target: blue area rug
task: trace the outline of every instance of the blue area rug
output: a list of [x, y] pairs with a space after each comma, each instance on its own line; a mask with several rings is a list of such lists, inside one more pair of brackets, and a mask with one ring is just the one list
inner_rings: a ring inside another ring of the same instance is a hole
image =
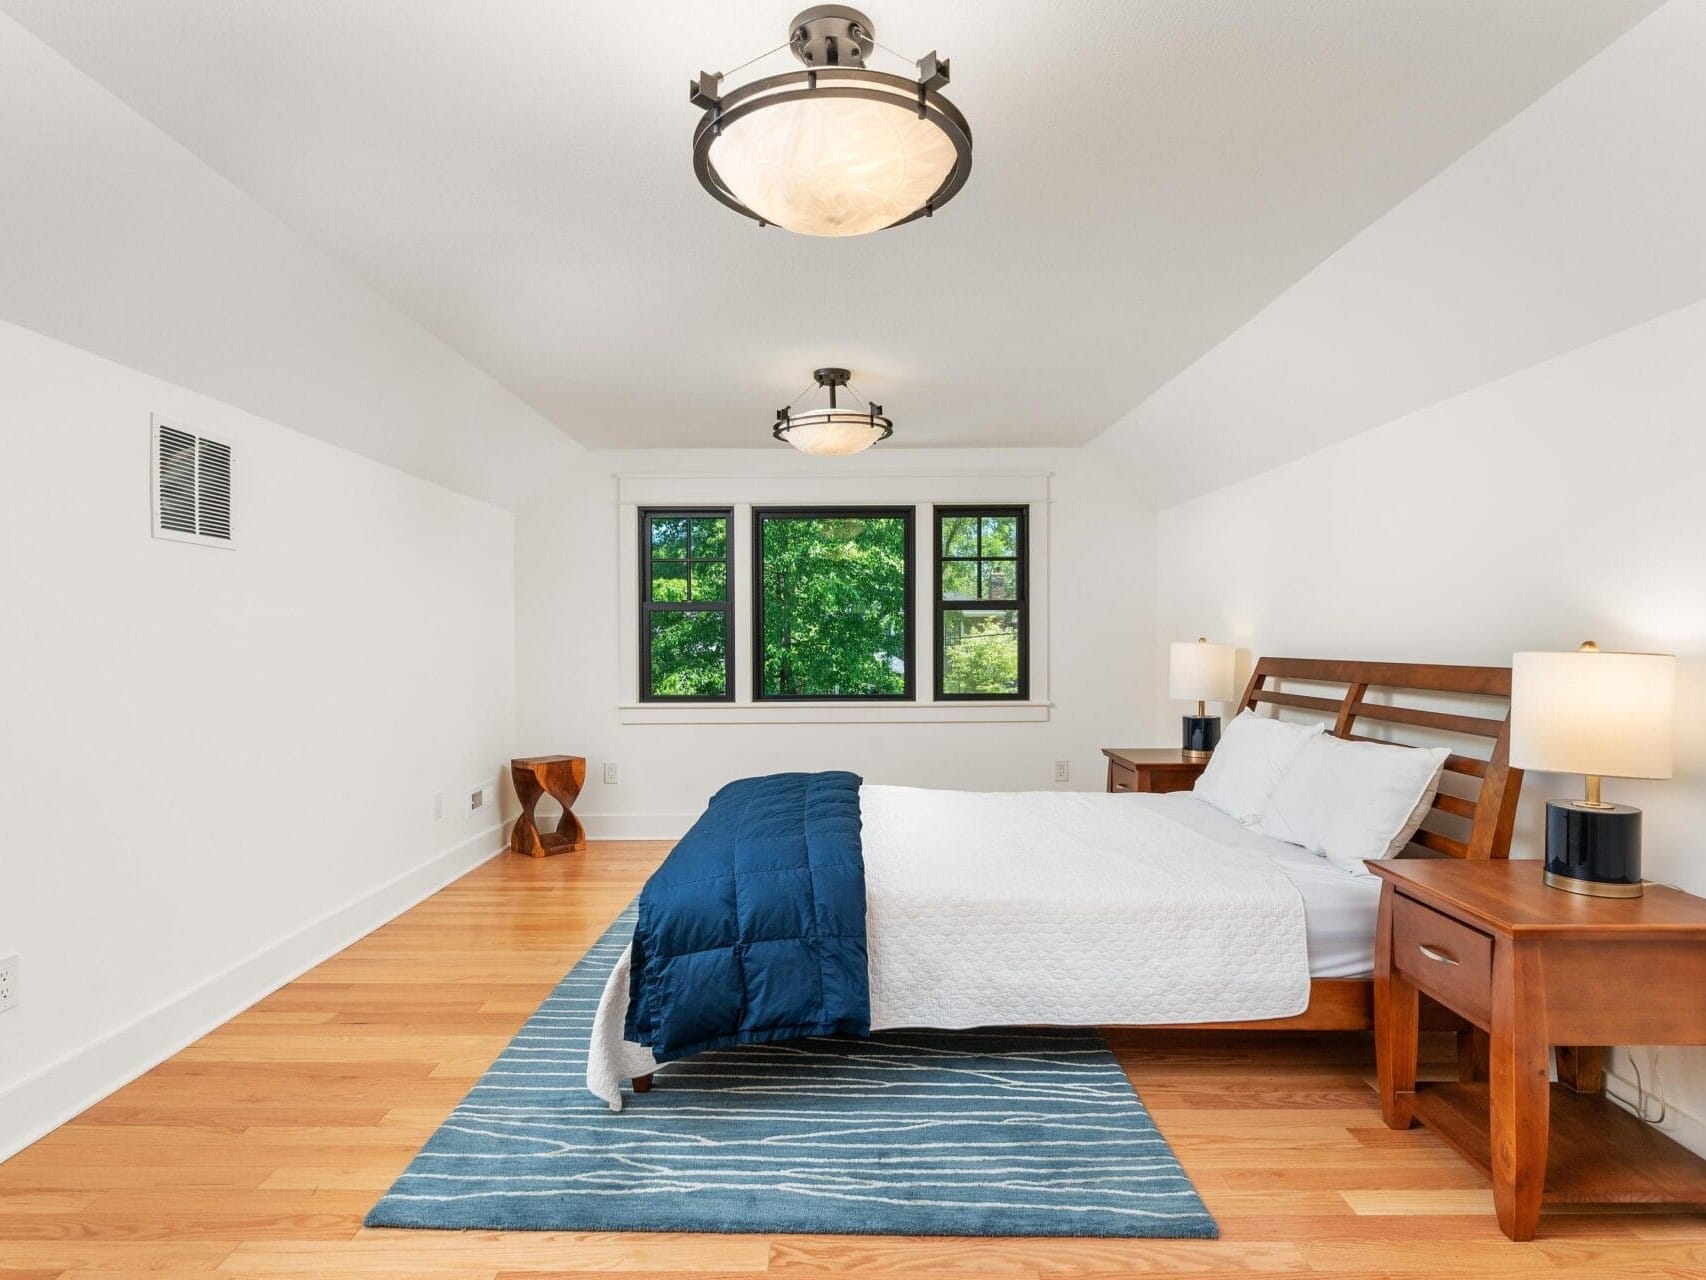
[[631, 906], [557, 987], [367, 1217], [367, 1225], [413, 1228], [1009, 1236], [1216, 1237], [1216, 1225], [1099, 1034], [1075, 1030], [1029, 1029], [980, 1032], [884, 1032], [868, 1040], [824, 1038], [711, 1052], [659, 1069], [652, 1093], [627, 1096], [624, 1112], [612, 1113], [585, 1089], [585, 1046], [605, 978], [633, 933]]

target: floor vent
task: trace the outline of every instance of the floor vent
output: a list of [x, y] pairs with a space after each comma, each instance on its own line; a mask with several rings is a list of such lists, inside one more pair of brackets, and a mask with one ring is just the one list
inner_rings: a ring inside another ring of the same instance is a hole
[[159, 538], [218, 546], [232, 545], [232, 450], [227, 443], [201, 435], [157, 416], [153, 420], [152, 464], [154, 497], [153, 532]]

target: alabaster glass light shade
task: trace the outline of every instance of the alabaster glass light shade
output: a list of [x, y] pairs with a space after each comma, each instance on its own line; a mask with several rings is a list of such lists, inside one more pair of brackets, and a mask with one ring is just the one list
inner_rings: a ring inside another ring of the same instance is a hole
[[708, 159], [727, 190], [763, 220], [796, 233], [823, 236], [855, 236], [877, 231], [913, 214], [927, 204], [953, 171], [957, 154], [948, 134], [899, 98], [889, 101], [823, 95], [773, 103], [725, 124], [711, 145]]
[[1513, 655], [1510, 760], [1518, 768], [1547, 772], [1600, 776], [1661, 779], [1672, 777], [1672, 725], [1676, 658], [1671, 655], [1578, 651], [1574, 652], [1520, 652]]
[[846, 456], [866, 450], [890, 433], [887, 419], [845, 410], [826, 410], [795, 415], [781, 437], [801, 452], [815, 456]]
[[1175, 642], [1170, 646], [1169, 691], [1171, 698], [1182, 701], [1225, 702], [1234, 698], [1234, 668], [1236, 651], [1234, 646], [1196, 642]]

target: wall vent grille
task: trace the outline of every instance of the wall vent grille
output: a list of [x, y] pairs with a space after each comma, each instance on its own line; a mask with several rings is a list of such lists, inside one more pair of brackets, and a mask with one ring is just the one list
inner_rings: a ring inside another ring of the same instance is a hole
[[155, 416], [152, 423], [153, 533], [159, 538], [218, 546], [232, 545], [232, 452], [229, 444], [192, 431], [180, 425]]

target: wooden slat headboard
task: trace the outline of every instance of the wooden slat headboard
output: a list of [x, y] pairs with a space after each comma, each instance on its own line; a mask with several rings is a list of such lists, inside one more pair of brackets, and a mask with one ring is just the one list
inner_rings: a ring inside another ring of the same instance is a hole
[[[1434, 800], [1433, 810], [1469, 822], [1466, 840], [1427, 829], [1419, 831], [1413, 843], [1436, 854], [1475, 859], [1508, 857], [1523, 773], [1508, 763], [1510, 668], [1314, 659], [1263, 658], [1258, 661], [1240, 703], [1240, 709], [1292, 708], [1329, 717], [1334, 735], [1357, 741], [1383, 741], [1356, 732], [1359, 722], [1368, 721], [1490, 741], [1486, 757], [1453, 752], [1445, 763], [1445, 770], [1479, 782], [1474, 799], [1441, 790]], [[1446, 695], [1505, 700], [1495, 716], [1367, 702], [1370, 691]], [[1298, 693], [1272, 687], [1282, 681], [1344, 686], [1343, 694]]]

